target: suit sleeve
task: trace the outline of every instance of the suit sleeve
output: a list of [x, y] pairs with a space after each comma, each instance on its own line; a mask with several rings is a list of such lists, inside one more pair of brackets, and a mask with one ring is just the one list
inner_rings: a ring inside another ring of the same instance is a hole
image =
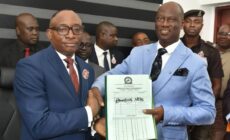
[[[49, 96], [46, 92], [47, 88], [56, 88], [54, 87], [46, 87], [46, 78], [40, 68], [31, 62], [25, 61], [24, 60], [19, 62], [16, 68], [15, 78], [14, 85], [14, 92], [16, 99], [22, 118], [23, 122], [34, 138], [39, 139], [48, 139], [53, 137], [75, 133], [83, 129], [88, 129], [88, 120], [86, 111], [84, 107], [70, 109], [65, 112], [61, 111], [54, 111], [55, 109], [50, 110], [49, 101]], [[57, 106], [61, 106], [58, 103]], [[53, 94], [52, 92], [48, 94]], [[65, 103], [68, 105], [68, 102]]]
[[105, 89], [105, 85], [104, 80], [105, 82], [105, 77], [106, 75], [110, 75], [117, 74], [117, 75], [122, 74], [127, 74], [129, 73], [130, 75], [129, 71], [129, 64], [131, 63], [132, 59], [132, 55], [129, 56], [125, 59], [124, 60], [121, 64], [116, 65], [116, 67], [105, 73], [98, 77], [93, 84], [92, 87], [96, 87], [99, 88], [99, 89], [103, 97], [105, 93], [104, 94]]

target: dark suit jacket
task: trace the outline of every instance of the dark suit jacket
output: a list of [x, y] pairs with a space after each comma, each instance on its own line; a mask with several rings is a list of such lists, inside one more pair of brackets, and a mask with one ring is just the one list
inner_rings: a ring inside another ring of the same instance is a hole
[[[228, 81], [227, 87], [224, 93], [223, 100], [223, 112], [224, 120], [226, 120], [225, 116], [226, 118], [226, 114], [227, 116], [230, 112], [230, 78]], [[225, 140], [230, 140], [230, 133], [226, 133], [225, 136]]]
[[[0, 52], [0, 87], [4, 86], [5, 87], [12, 88], [12, 83], [14, 76], [14, 70], [16, 66], [16, 63], [22, 58], [24, 58], [24, 50], [25, 46], [24, 46], [16, 40], [13, 43], [8, 46], [4, 46]], [[37, 45], [35, 46], [31, 46], [30, 51], [31, 55], [44, 48], [45, 47], [41, 47], [41, 45]]]
[[76, 94], [70, 77], [62, 61], [52, 46], [39, 52], [32, 56], [19, 61], [16, 67], [14, 86], [14, 92], [16, 99], [22, 118], [22, 124], [21, 139], [24, 140], [50, 139], [55, 140], [88, 140], [90, 136], [88, 128], [88, 120], [87, 113], [84, 107], [86, 104], [88, 92], [94, 80], [94, 73], [92, 68], [82, 60], [80, 58], [76, 57], [77, 66], [79, 75], [80, 87], [79, 93]]
[[[119, 64], [123, 61], [124, 57], [124, 55], [119, 51], [115, 49], [108, 51], [110, 52], [111, 60], [112, 58], [113, 57], [114, 57], [116, 61], [116, 63], [114, 63], [111, 61], [111, 68], [113, 68], [118, 64]], [[95, 50], [95, 47], [94, 49], [93, 47], [92, 52], [89, 58], [90, 61], [98, 65], [99, 65], [97, 57]]]
[[227, 114], [230, 113], [230, 78], [228, 81], [227, 87], [224, 93], [223, 100], [223, 114], [225, 118]]
[[107, 71], [102, 67], [90, 61], [87, 63], [93, 68], [95, 75], [95, 79]]
[[[15, 68], [17, 62], [22, 58], [24, 58], [24, 52], [25, 46], [16, 40], [13, 43], [8, 46], [3, 47], [3, 48], [0, 53], [0, 67], [6, 67]], [[37, 46], [30, 46], [30, 53], [31, 55], [35, 53], [44, 48], [43, 46], [42, 48], [40, 44], [35, 45]]]

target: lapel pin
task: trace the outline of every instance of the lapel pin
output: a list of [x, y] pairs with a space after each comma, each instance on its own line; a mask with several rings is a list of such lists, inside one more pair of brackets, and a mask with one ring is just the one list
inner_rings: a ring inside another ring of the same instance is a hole
[[116, 60], [113, 54], [112, 56], [111, 63], [114, 64], [116, 64]]
[[82, 72], [82, 75], [85, 80], [87, 80], [89, 77], [89, 71], [86, 69], [85, 68]]

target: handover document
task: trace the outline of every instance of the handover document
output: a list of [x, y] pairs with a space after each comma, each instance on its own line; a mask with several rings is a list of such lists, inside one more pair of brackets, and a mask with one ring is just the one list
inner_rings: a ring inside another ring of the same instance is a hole
[[152, 86], [152, 82], [148, 75], [107, 75], [106, 78], [106, 107], [107, 111], [106, 116], [106, 126], [107, 134], [106, 138], [109, 140], [142, 140], [157, 139], [157, 133], [156, 128], [155, 121], [151, 115], [147, 115], [143, 113], [143, 109], [149, 109], [153, 108]]

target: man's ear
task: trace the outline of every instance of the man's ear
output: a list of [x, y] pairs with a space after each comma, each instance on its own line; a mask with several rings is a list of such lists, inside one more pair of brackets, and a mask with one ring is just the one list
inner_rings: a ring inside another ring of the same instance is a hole
[[181, 24], [181, 28], [179, 29], [183, 29], [185, 21], [184, 23], [184, 20], [182, 20]]
[[53, 39], [52, 38], [51, 30], [49, 29], [46, 30], [46, 35], [49, 40]]
[[16, 28], [16, 35], [19, 36], [20, 34], [20, 30], [18, 26]]

